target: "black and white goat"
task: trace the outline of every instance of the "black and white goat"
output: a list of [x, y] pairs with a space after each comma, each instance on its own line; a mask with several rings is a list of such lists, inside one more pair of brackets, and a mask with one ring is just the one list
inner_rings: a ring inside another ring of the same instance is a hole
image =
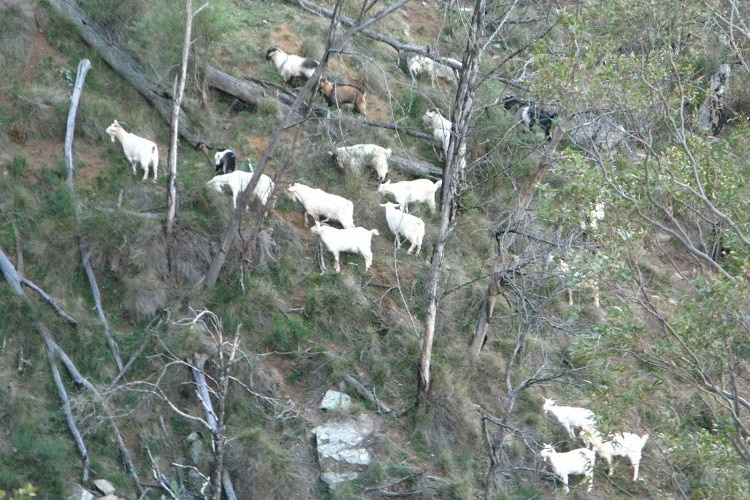
[[[233, 150], [230, 149], [218, 148], [217, 152], [213, 156], [213, 161], [215, 169], [215, 175], [230, 173], [235, 171], [236, 167], [236, 156]], [[214, 148], [207, 145], [204, 141], [199, 141], [194, 148], [197, 151], [202, 151], [210, 160], [210, 155], [209, 150], [214, 150]]]
[[509, 111], [514, 110], [517, 121], [524, 124], [526, 130], [530, 132], [537, 123], [543, 129], [546, 141], [551, 139], [551, 129], [554, 119], [557, 115], [557, 113], [542, 109], [535, 103], [526, 101], [516, 96], [507, 96], [502, 101], [504, 108]]
[[271, 47], [266, 54], [266, 59], [273, 62], [275, 66], [287, 85], [292, 85], [296, 78], [305, 82], [313, 75], [319, 64], [316, 60], [292, 54], [288, 54], [278, 47]]

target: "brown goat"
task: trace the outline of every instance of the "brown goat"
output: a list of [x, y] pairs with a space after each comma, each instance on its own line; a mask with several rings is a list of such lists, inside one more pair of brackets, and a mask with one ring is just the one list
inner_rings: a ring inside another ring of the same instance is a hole
[[362, 115], [366, 115], [366, 92], [360, 87], [350, 84], [333, 83], [324, 78], [320, 78], [318, 91], [326, 100], [329, 107], [335, 105], [339, 108], [341, 104], [352, 104], [355, 110]]

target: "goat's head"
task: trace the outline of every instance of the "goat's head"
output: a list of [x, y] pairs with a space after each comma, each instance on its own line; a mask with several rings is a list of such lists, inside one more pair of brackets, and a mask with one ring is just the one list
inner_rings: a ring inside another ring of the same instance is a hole
[[540, 452], [540, 456], [546, 461], [550, 455], [552, 455], [556, 453], [556, 451], [552, 445], [551, 444], [543, 443], [543, 448]]
[[200, 141], [195, 144], [194, 149], [194, 150], [203, 152], [204, 154], [209, 155], [209, 150], [213, 150], [214, 148], [210, 146], [208, 146], [204, 141]]
[[423, 124], [427, 126], [431, 126], [434, 122], [437, 117], [442, 117], [440, 110], [436, 108], [431, 108], [425, 112], [422, 118]]
[[318, 89], [321, 95], [330, 95], [334, 90], [334, 84], [330, 81], [323, 77], [321, 77], [318, 82]]
[[543, 412], [546, 414], [550, 412], [552, 408], [553, 408], [557, 407], [556, 402], [553, 400], [545, 398], [545, 401], [543, 407]]
[[389, 184], [390, 186], [391, 181], [389, 177], [387, 180], [379, 184], [378, 188], [378, 192], [384, 192], [386, 189]]
[[277, 47], [272, 47], [267, 50], [266, 56], [266, 60], [272, 60], [277, 53], [281, 54], [283, 51]]
[[112, 142], [114, 142], [116, 137], [119, 132], [120, 131], [124, 131], [124, 130], [117, 120], [112, 121], [114, 122], [104, 131], [110, 136]]

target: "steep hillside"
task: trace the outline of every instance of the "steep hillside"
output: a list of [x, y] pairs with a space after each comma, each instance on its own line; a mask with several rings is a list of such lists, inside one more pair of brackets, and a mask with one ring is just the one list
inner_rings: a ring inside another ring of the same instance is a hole
[[[684, 99], [647, 95], [631, 78], [634, 64], [655, 95], [663, 89], [647, 79], [661, 77], [619, 43], [633, 33], [605, 25], [612, 16], [595, 6], [558, 5], [554, 15], [546, 2], [488, 8], [488, 31], [498, 34], [486, 45], [467, 139], [466, 189], [461, 193], [460, 214], [447, 242], [441, 275], [429, 397], [418, 397], [418, 368], [425, 330], [432, 251], [441, 215], [413, 204], [411, 212], [425, 220], [426, 238], [419, 257], [394, 248], [374, 170], [342, 171], [329, 152], [344, 144], [373, 143], [393, 149], [392, 157], [443, 169], [439, 150], [421, 116], [435, 106], [448, 115], [453, 107], [456, 85], [426, 77], [413, 82], [406, 69], [407, 53], [360, 34], [331, 56], [325, 73], [330, 80], [359, 84], [367, 91], [368, 116], [328, 107], [319, 95], [283, 134], [263, 170], [277, 183], [272, 203], [267, 209], [254, 201], [241, 220], [215, 287], [204, 285], [230, 228], [232, 199], [205, 186], [215, 173], [211, 159], [183, 140], [177, 151], [179, 205], [175, 235], [165, 235], [169, 123], [79, 38], [71, 24], [48, 3], [0, 0], [0, 249], [22, 277], [28, 301], [0, 282], [0, 492], [31, 484], [38, 488], [38, 497], [63, 498], [83, 488], [96, 492], [93, 479], [108, 479], [120, 498], [200, 498], [229, 477], [237, 498], [554, 498], [563, 488], [539, 455], [544, 442], [562, 452], [580, 446], [542, 406], [546, 398], [595, 412], [601, 431], [649, 433], [637, 483], [625, 458], [616, 458], [614, 476], [596, 464], [593, 492], [571, 476], [571, 494], [580, 498], [740, 497], [747, 493], [746, 252], [742, 218], [747, 137], [742, 93], [731, 94], [733, 118], [720, 135], [674, 133], [675, 108], [694, 113], [723, 53], [708, 29], [687, 38], [676, 69]], [[217, 1], [196, 16], [184, 111], [197, 128], [193, 132], [218, 148], [231, 147], [238, 155], [238, 170], [256, 169], [289, 108], [284, 99], [300, 91], [284, 87], [265, 50], [275, 45], [291, 53], [321, 59], [332, 22], [296, 3]], [[167, 90], [177, 69], [184, 15], [168, 2], [78, 2], [113, 42], [135, 56], [149, 76]], [[372, 268], [366, 271], [361, 254], [342, 253], [340, 272], [286, 189], [295, 180], [353, 200], [355, 225], [375, 230]], [[462, 59], [472, 11], [457, 4], [411, 2], [369, 28], [406, 46], [428, 47], [431, 54]], [[160, 146], [160, 171], [156, 184], [133, 175], [118, 142], [110, 141], [104, 130], [114, 119]], [[76, 122], [74, 192], [67, 185], [63, 145], [71, 88], [81, 59], [92, 60]], [[501, 105], [502, 96], [522, 95], [557, 113], [553, 131], [566, 130], [548, 142], [537, 127], [529, 132]], [[202, 65], [207, 64], [266, 89], [253, 107], [208, 85]], [[357, 466], [324, 457], [327, 425], [364, 432], [364, 439], [338, 457], [356, 454]], [[693, 201], [676, 188], [694, 160], [716, 211]], [[640, 3], [621, 22], [642, 33], [668, 33]], [[606, 109], [590, 121], [622, 138], [613, 152], [594, 140], [579, 117]], [[319, 408], [329, 389], [347, 394], [354, 404], [329, 410]], [[526, 214], [514, 219], [517, 203], [532, 186], [536, 191]], [[409, 171], [389, 162], [392, 182], [415, 178]], [[676, 48], [652, 38], [652, 60]], [[713, 241], [732, 254], [702, 259]], [[102, 301], [101, 313], [84, 263], [90, 263]], [[489, 325], [486, 335], [470, 346], [483, 317]], [[342, 4], [343, 15], [356, 18], [360, 5]], [[675, 184], [651, 185], [641, 170]], [[673, 20], [674, 26], [695, 26], [701, 17]], [[72, 436], [77, 432], [88, 450], [85, 461]], [[580, 51], [601, 49], [607, 65]], [[577, 30], [577, 15], [600, 15]], [[732, 82], [747, 82], [747, 68], [738, 68]], [[605, 216], [594, 221], [589, 215], [599, 202]], [[30, 282], [53, 298], [58, 310], [35, 291]], [[494, 289], [494, 309], [482, 315]], [[70, 357], [57, 356], [50, 338]]]

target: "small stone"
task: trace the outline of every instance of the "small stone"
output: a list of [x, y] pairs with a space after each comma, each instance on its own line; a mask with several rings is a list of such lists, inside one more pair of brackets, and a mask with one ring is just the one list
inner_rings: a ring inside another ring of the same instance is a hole
[[106, 495], [114, 494], [115, 490], [114, 486], [108, 481], [104, 479], [98, 479], [93, 481], [94, 486], [103, 494]]

